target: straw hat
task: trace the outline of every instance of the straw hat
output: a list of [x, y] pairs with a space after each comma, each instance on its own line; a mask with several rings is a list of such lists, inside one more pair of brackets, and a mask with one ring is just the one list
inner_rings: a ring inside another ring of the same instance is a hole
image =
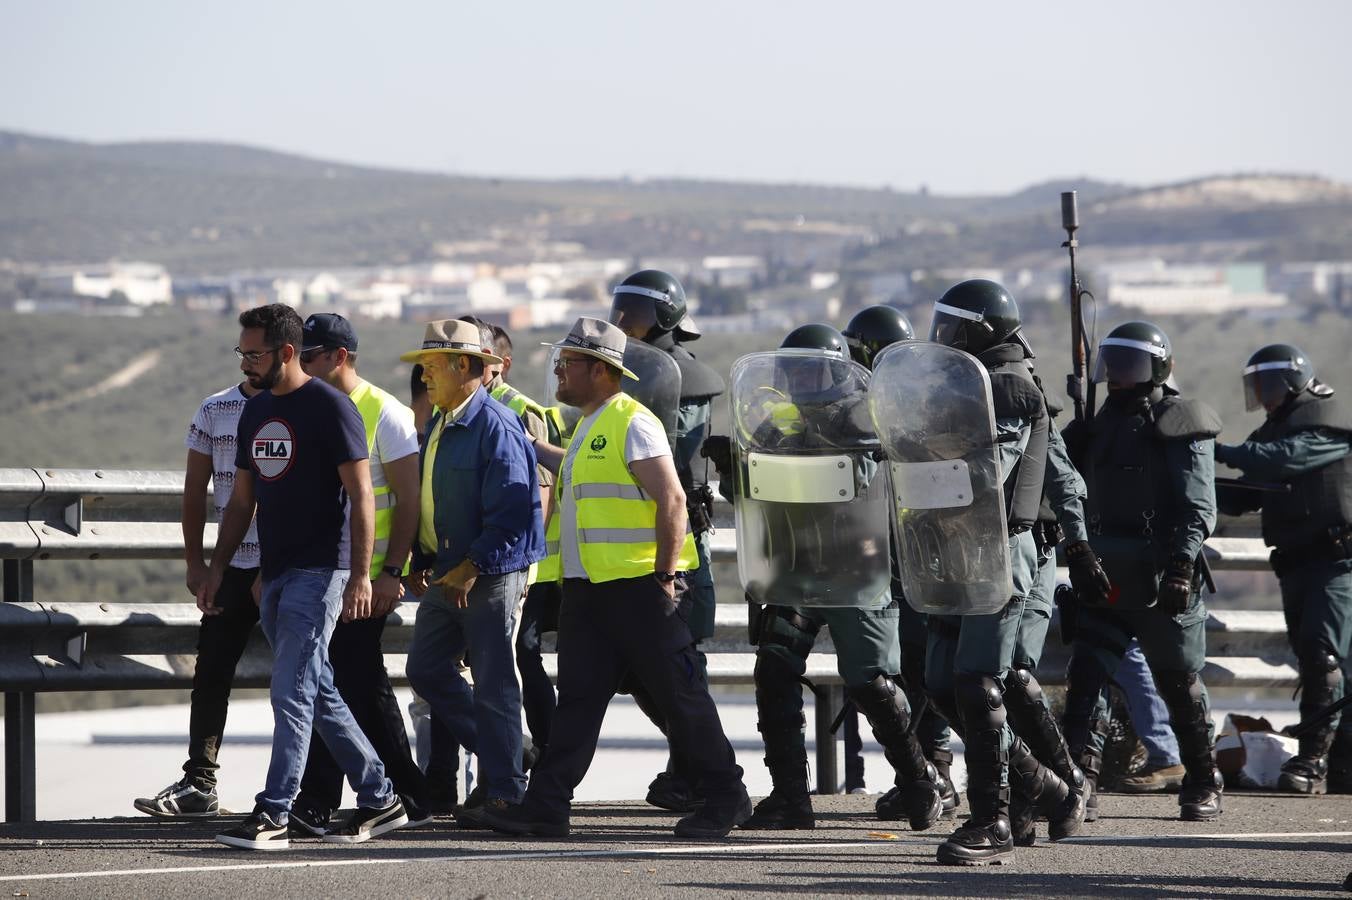
[[420, 363], [426, 355], [434, 353], [455, 353], [478, 357], [490, 363], [504, 363], [503, 359], [484, 350], [480, 343], [480, 330], [477, 325], [456, 319], [447, 319], [430, 322], [426, 325], [422, 345], [420, 349], [402, 354], [399, 359], [406, 362]]
[[611, 323], [591, 317], [579, 317], [568, 334], [562, 341], [555, 343], [545, 343], [541, 345], [563, 350], [569, 350], [595, 358], [611, 365], [620, 370], [625, 377], [638, 381], [638, 376], [624, 366], [624, 357], [627, 339], [623, 331]]

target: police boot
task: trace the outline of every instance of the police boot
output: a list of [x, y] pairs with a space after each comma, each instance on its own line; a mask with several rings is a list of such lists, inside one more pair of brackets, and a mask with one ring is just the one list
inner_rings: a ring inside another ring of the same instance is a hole
[[1013, 729], [1024, 741], [1035, 757], [1046, 765], [1074, 792], [1085, 794], [1085, 775], [1076, 764], [1060, 728], [1051, 714], [1039, 683], [1030, 670], [1021, 668], [1012, 670], [1006, 679], [1005, 702]]
[[1199, 674], [1186, 672], [1161, 672], [1155, 674], [1157, 687], [1168, 708], [1172, 725], [1179, 743], [1181, 760], [1186, 772], [1179, 796], [1180, 818], [1186, 821], [1212, 821], [1222, 813], [1222, 778], [1216, 767], [1211, 737], [1212, 726]]
[[947, 749], [931, 748], [926, 755], [936, 770], [938, 777], [937, 785], [940, 791], [945, 816], [954, 814], [960, 803], [959, 795], [952, 782], [951, 769], [953, 758], [952, 750]]
[[1009, 754], [1010, 780], [1014, 795], [1022, 794], [1037, 811], [1047, 818], [1050, 839], [1056, 841], [1077, 833], [1083, 823], [1085, 812], [1084, 792], [1073, 790], [1051, 770], [1040, 763], [1020, 737], [1015, 735]]
[[[772, 792], [755, 806], [751, 817], [739, 826], [744, 829], [785, 830], [807, 830], [815, 827], [815, 819], [810, 800], [806, 751], [802, 740], [805, 721], [802, 714], [772, 713], [762, 710], [759, 726], [766, 748], [765, 762], [772, 778]], [[758, 686], [758, 706], [765, 695]]]
[[1031, 847], [1036, 845], [1036, 811], [1031, 801], [1020, 791], [1011, 789], [1010, 802], [1010, 825], [1013, 842], [1015, 846], [1024, 847]]
[[968, 772], [967, 796], [972, 815], [937, 849], [936, 856], [938, 863], [950, 865], [978, 865], [1001, 864], [1014, 848], [1010, 827], [1010, 790], [1000, 784], [1002, 772], [1008, 763], [1008, 754], [1000, 749], [1001, 730], [991, 729], [976, 731], [968, 730], [966, 757]]
[[815, 828], [815, 818], [811, 804], [809, 791], [806, 759], [795, 765], [784, 760], [774, 761], [768, 756], [765, 761], [770, 771], [773, 786], [770, 794], [756, 804], [751, 816], [738, 827], [750, 830], [807, 830]]
[[912, 830], [921, 831], [930, 828], [942, 816], [943, 804], [936, 768], [926, 760], [916, 739], [910, 731], [911, 720], [904, 692], [887, 676], [879, 674], [866, 684], [849, 687], [849, 697], [870, 722], [875, 737], [883, 749], [896, 774], [897, 793], [894, 801], [885, 804], [880, 800], [876, 807], [879, 817], [886, 820], [906, 818]]
[[999, 683], [992, 677], [959, 673], [956, 677], [954, 701], [962, 720], [961, 730], [965, 742], [968, 777], [967, 793], [971, 816], [936, 850], [939, 863], [953, 865], [982, 865], [1000, 862], [1014, 850], [1009, 819], [1010, 792], [1006, 778], [1010, 755], [1001, 747], [1006, 717]]
[[[1328, 755], [1334, 743], [1336, 727], [1334, 719], [1327, 719], [1299, 739], [1298, 754], [1283, 764], [1277, 784], [1279, 790], [1305, 794], [1325, 794], [1328, 789]], [[1335, 694], [1343, 683], [1338, 658], [1321, 650], [1303, 660], [1300, 669], [1300, 679], [1302, 694], [1300, 709], [1302, 719], [1307, 719], [1335, 701]]]
[[1102, 752], [1094, 750], [1094, 746], [1103, 747], [1106, 740], [1108, 722], [1100, 713], [1100, 701], [1106, 684], [1105, 677], [1090, 652], [1084, 651], [1077, 646], [1067, 670], [1066, 704], [1062, 727], [1068, 756], [1084, 774], [1085, 811], [1084, 822], [1095, 822], [1099, 816], [1097, 788], [1102, 767]]

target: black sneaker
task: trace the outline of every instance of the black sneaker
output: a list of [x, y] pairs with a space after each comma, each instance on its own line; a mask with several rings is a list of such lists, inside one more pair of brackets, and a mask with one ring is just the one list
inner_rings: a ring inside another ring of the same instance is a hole
[[164, 818], [207, 818], [219, 816], [219, 802], [217, 793], [214, 787], [205, 791], [192, 784], [187, 777], [169, 786], [151, 798], [138, 798], [134, 800], [134, 806], [138, 811], [152, 816]]
[[430, 808], [419, 803], [410, 795], [400, 795], [408, 820], [404, 827], [413, 828], [421, 826], [431, 822], [434, 816]]
[[457, 823], [466, 828], [478, 828], [483, 826], [474, 818], [478, 808], [483, 805], [485, 798], [482, 786], [480, 785], [474, 788], [466, 798], [465, 803], [457, 805], [453, 808], [452, 813]]
[[752, 817], [753, 808], [749, 797], [743, 788], [739, 796], [729, 801], [708, 801], [697, 811], [678, 821], [674, 829], [675, 836], [685, 838], [714, 839], [725, 837], [735, 828]]
[[483, 807], [482, 820], [484, 826], [496, 832], [513, 836], [524, 836], [567, 837], [570, 832], [570, 821], [566, 816], [559, 818], [546, 816], [532, 810], [523, 803], [518, 805], [504, 804], [501, 808], [495, 805]]
[[322, 837], [322, 841], [334, 843], [360, 843], [401, 827], [409, 821], [401, 799], [397, 797], [386, 807], [358, 807], [345, 823], [341, 827], [331, 830]]
[[669, 772], [663, 771], [654, 778], [650, 785], [645, 799], [648, 804], [671, 812], [688, 813], [693, 811], [703, 804], [703, 799], [698, 797], [684, 779]]
[[800, 786], [797, 790], [781, 792], [776, 789], [754, 806], [753, 814], [738, 826], [747, 830], [809, 830], [815, 828], [815, 817], [809, 796], [804, 786]]
[[288, 826], [278, 824], [269, 813], [256, 809], [252, 814], [244, 819], [240, 825], [217, 834], [215, 839], [218, 843], [242, 849], [266, 851], [281, 851], [289, 849]]
[[500, 798], [489, 798], [471, 807], [465, 807], [456, 813], [457, 823], [460, 827], [470, 829], [487, 830], [491, 828], [487, 820], [488, 813], [502, 813], [519, 805]]
[[969, 820], [952, 834], [936, 851], [937, 862], [947, 865], [977, 866], [1002, 863], [1004, 859], [1013, 853], [1014, 846], [1007, 817], [999, 817], [993, 821], [980, 822], [974, 818]]
[[289, 815], [288, 824], [289, 835], [296, 838], [321, 837], [327, 833], [332, 824], [332, 811], [321, 810], [305, 803], [301, 802], [293, 805]]

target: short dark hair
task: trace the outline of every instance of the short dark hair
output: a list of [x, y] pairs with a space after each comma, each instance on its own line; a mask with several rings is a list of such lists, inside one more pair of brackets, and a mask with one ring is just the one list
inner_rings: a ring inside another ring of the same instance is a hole
[[504, 358], [512, 356], [513, 345], [507, 330], [495, 324], [491, 326], [493, 334], [493, 345], [496, 355]]
[[458, 320], [474, 324], [479, 330], [479, 340], [481, 348], [489, 348], [494, 346], [495, 342], [494, 327], [485, 321], [473, 315], [462, 315]]
[[411, 371], [410, 384], [410, 395], [411, 401], [415, 401], [420, 397], [427, 393], [427, 385], [422, 381], [423, 367], [421, 364], [414, 364]]
[[468, 374], [481, 378], [485, 370], [485, 361], [482, 357], [466, 354], [462, 356], [469, 361]]
[[245, 329], [262, 329], [265, 342], [272, 347], [278, 347], [289, 344], [298, 349], [302, 346], [303, 336], [303, 322], [297, 312], [289, 306], [279, 303], [275, 303], [243, 311], [239, 317], [239, 325]]

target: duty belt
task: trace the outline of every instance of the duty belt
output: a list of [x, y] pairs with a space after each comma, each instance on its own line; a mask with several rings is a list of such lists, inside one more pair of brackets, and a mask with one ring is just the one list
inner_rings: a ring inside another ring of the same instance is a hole
[[1352, 526], [1345, 524], [1329, 528], [1326, 533], [1310, 543], [1298, 546], [1274, 548], [1270, 556], [1270, 563], [1275, 574], [1280, 577], [1303, 565], [1314, 562], [1330, 562], [1352, 559]]

